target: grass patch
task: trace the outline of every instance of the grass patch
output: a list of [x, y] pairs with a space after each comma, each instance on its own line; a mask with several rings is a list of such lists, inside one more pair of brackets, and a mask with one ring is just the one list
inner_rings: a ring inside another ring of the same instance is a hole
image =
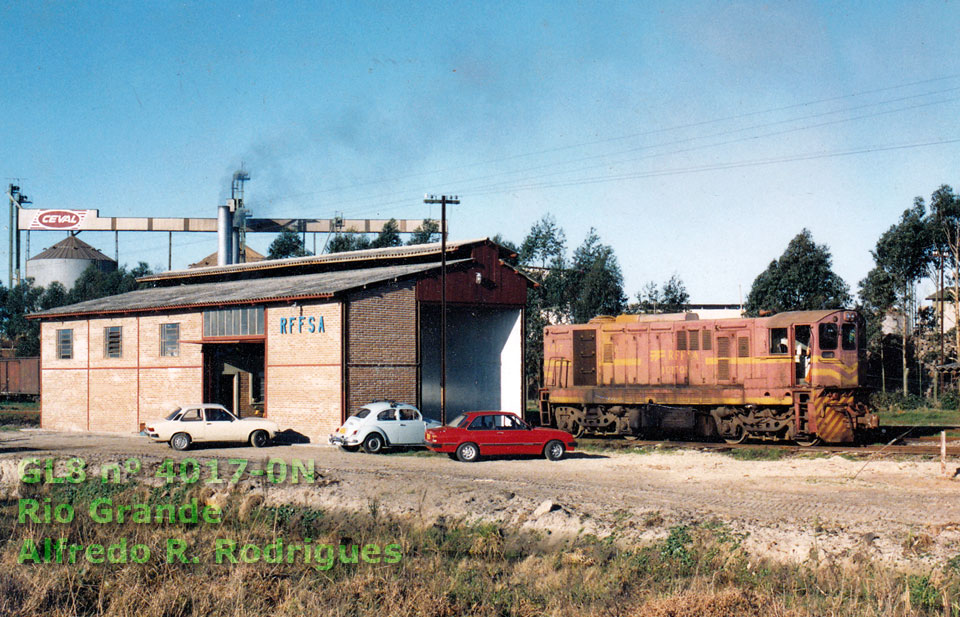
[[912, 425], [929, 426], [955, 426], [960, 427], [960, 411], [952, 410], [933, 409], [925, 407], [911, 410], [895, 409], [882, 409], [877, 412], [882, 426], [899, 425], [908, 426]]
[[648, 445], [637, 445], [630, 441], [622, 439], [616, 439], [582, 438], [577, 440], [577, 450], [585, 452], [602, 454], [615, 452], [646, 455], [647, 454], [672, 452], [674, 449]]
[[[297, 504], [274, 504], [265, 493], [238, 488], [223, 494], [203, 486], [103, 485], [94, 481], [85, 487], [34, 486], [32, 496], [74, 505], [78, 516], [69, 524], [16, 524], [17, 502], [0, 502], [0, 614], [164, 616], [223, 615], [358, 615], [524, 617], [538, 615], [767, 616], [804, 617], [818, 615], [872, 616], [943, 615], [942, 597], [960, 598], [960, 574], [951, 562], [934, 571], [905, 573], [863, 559], [854, 567], [812, 560], [801, 565], [781, 565], [751, 556], [742, 547], [743, 538], [717, 520], [672, 527], [664, 539], [644, 545], [624, 545], [591, 536], [547, 544], [541, 536], [490, 523], [441, 520], [429, 525], [387, 514], [374, 502], [364, 512], [344, 513]], [[148, 546], [154, 556], [147, 564], [16, 563], [24, 540], [64, 536], [72, 543], [109, 545], [121, 538]], [[108, 497], [115, 503], [221, 503], [223, 523], [97, 524], [84, 511], [94, 499]], [[214, 563], [217, 539], [264, 547], [281, 539], [286, 543], [336, 547], [334, 565], [324, 570], [298, 559], [276, 563]], [[395, 545], [401, 558], [394, 563], [350, 562], [353, 548]], [[165, 546], [170, 538], [185, 540], [198, 563], [165, 562]], [[646, 524], [660, 524], [659, 513], [651, 513]]]
[[791, 453], [784, 449], [771, 447], [772, 448], [736, 448], [724, 451], [722, 453], [734, 459], [745, 461], [774, 461], [783, 459], [789, 456]]

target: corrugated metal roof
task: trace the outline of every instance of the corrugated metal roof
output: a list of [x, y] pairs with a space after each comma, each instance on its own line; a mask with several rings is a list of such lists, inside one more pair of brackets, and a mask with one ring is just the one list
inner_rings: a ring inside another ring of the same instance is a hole
[[103, 261], [115, 261], [95, 248], [79, 239], [75, 236], [71, 235], [30, 259], [29, 261], [48, 259], [69, 259]]
[[[321, 298], [373, 284], [409, 277], [441, 268], [439, 261], [425, 264], [411, 264], [258, 279], [161, 287], [144, 289], [52, 309], [31, 314], [30, 318], [55, 318], [59, 316], [91, 314], [120, 313], [217, 305], [262, 302], [299, 298]], [[462, 259], [447, 262], [450, 268], [472, 260]]]
[[[440, 256], [441, 243], [428, 244], [361, 250], [275, 260], [266, 260], [254, 263], [233, 264], [222, 266], [215, 266], [165, 272], [143, 277], [137, 280], [142, 282], [165, 281], [179, 279], [194, 279], [198, 278], [275, 269], [296, 268], [307, 266], [350, 262], [377, 261], [417, 257]], [[464, 248], [493, 242], [486, 238], [455, 242], [448, 242], [446, 246], [447, 253], [454, 253]], [[504, 253], [509, 252], [496, 244]]]

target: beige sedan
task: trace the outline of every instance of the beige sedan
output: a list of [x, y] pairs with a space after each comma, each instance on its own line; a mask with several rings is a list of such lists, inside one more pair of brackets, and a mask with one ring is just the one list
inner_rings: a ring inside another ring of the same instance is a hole
[[212, 404], [178, 406], [163, 420], [147, 421], [145, 431], [146, 435], [154, 441], [167, 442], [176, 450], [186, 450], [194, 442], [245, 442], [255, 447], [263, 447], [269, 444], [279, 431], [278, 423], [260, 418], [238, 418], [221, 405]]

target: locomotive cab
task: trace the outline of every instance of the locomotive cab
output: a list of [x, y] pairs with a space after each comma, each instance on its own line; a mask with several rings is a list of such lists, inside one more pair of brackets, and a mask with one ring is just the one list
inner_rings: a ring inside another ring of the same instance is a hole
[[818, 387], [843, 388], [856, 388], [859, 384], [859, 372], [863, 351], [859, 343], [863, 327], [858, 312], [847, 311], [840, 313], [835, 313], [816, 324], [816, 337], [812, 359], [812, 378], [811, 385]]
[[[785, 313], [768, 318], [768, 326], [771, 357], [789, 358], [793, 369], [785, 376], [794, 387], [857, 388], [861, 382], [860, 375], [864, 351], [862, 342], [864, 325], [862, 317], [856, 311], [806, 312]], [[789, 323], [798, 318], [808, 322]], [[820, 318], [820, 313], [829, 313]]]

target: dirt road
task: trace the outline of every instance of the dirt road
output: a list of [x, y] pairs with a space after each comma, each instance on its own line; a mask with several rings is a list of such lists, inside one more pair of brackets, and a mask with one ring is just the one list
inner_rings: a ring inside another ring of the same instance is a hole
[[[664, 537], [672, 526], [715, 520], [723, 521], [734, 533], [745, 534], [744, 544], [752, 553], [784, 560], [857, 560], [868, 557], [917, 568], [937, 567], [960, 553], [960, 480], [940, 477], [940, 462], [913, 460], [849, 460], [839, 457], [796, 457], [775, 461], [742, 461], [714, 452], [668, 450], [651, 453], [575, 453], [555, 464], [539, 458], [484, 460], [474, 464], [459, 463], [439, 455], [417, 452], [382, 455], [350, 454], [328, 446], [210, 447], [179, 453], [139, 436], [72, 434], [25, 430], [0, 434], [0, 492], [7, 497], [17, 493], [16, 462], [25, 457], [83, 457], [90, 464], [119, 462], [134, 455], [152, 470], [165, 458], [249, 459], [253, 469], [269, 458], [312, 460], [323, 481], [312, 485], [277, 484], [267, 487], [267, 500], [401, 514], [430, 525], [439, 517], [490, 521], [540, 531], [547, 542], [580, 533], [613, 534], [621, 541], [632, 542]], [[263, 490], [263, 481], [249, 483], [245, 490]]]

